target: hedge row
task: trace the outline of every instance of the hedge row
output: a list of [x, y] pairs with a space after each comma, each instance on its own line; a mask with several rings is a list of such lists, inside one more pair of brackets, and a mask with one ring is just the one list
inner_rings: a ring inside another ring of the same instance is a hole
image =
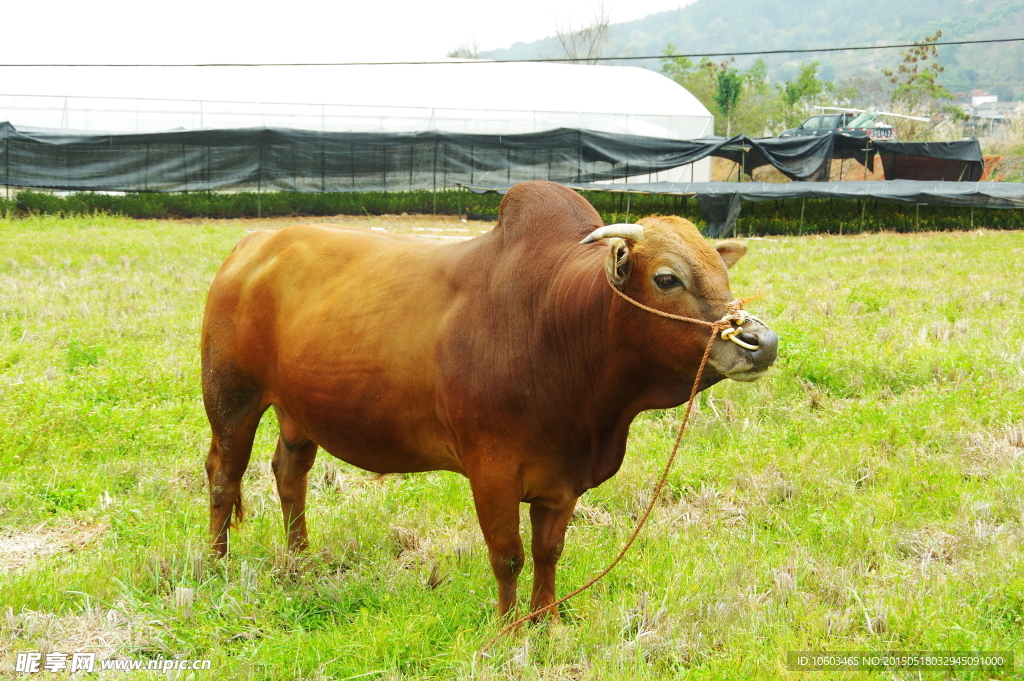
[[[63, 196], [23, 190], [9, 200], [0, 198], [0, 214], [15, 215], [45, 214], [78, 215], [99, 212], [138, 218], [234, 218], [241, 217], [412, 214], [461, 215], [470, 219], [496, 220], [500, 196], [496, 194], [476, 194], [466, 191], [450, 190], [445, 191], [334, 193], [195, 193], [107, 195], [84, 192]], [[977, 228], [1018, 229], [1024, 225], [1021, 211], [978, 208], [897, 205], [870, 200], [794, 199], [743, 204], [737, 232], [744, 236], [889, 231], [960, 230]], [[683, 197], [584, 192], [606, 223], [630, 221], [649, 214], [672, 214], [684, 216], [703, 227], [695, 199]]]

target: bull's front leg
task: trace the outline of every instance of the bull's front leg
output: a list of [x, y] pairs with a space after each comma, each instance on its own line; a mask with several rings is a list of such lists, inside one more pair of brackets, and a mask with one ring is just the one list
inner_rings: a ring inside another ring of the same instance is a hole
[[[563, 549], [566, 530], [578, 498], [569, 498], [555, 502], [539, 499], [532, 501], [530, 512], [532, 528], [532, 553], [534, 561], [534, 578], [531, 602], [531, 611], [551, 604], [556, 598], [556, 566]], [[559, 619], [558, 611], [554, 608], [547, 612], [555, 620]]]
[[469, 474], [476, 509], [483, 535], [488, 547], [491, 566], [498, 585], [498, 615], [504, 615], [512, 609], [516, 599], [517, 579], [525, 560], [525, 556], [519, 532], [519, 506], [522, 494], [520, 481], [517, 474], [502, 475], [502, 471], [493, 469]]

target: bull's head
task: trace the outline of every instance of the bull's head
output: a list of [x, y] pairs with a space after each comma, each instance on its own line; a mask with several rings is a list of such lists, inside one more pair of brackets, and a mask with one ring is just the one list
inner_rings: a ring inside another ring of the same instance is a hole
[[[683, 218], [663, 216], [646, 218], [638, 224], [616, 224], [598, 228], [580, 243], [589, 243], [602, 239], [608, 239], [609, 250], [605, 262], [605, 272], [612, 285], [630, 297], [652, 308], [672, 314], [714, 322], [724, 317], [733, 298], [730, 290], [727, 270], [745, 254], [746, 245], [737, 241], [722, 241], [712, 248], [701, 236], [693, 224]], [[754, 381], [771, 366], [777, 355], [778, 336], [759, 320], [747, 318], [735, 336], [738, 343], [719, 339], [713, 346], [709, 358], [710, 365], [722, 376], [742, 381]], [[677, 332], [686, 336], [700, 332], [707, 338], [705, 327], [690, 323], [693, 328]], [[685, 325], [681, 320], [670, 324]]]

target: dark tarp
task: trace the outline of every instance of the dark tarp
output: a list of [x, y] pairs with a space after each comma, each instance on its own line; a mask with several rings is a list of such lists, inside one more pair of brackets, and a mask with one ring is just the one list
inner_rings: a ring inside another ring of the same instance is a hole
[[877, 143], [839, 136], [752, 139], [742, 135], [727, 139], [676, 140], [567, 129], [519, 135], [476, 135], [440, 132], [398, 133], [340, 133], [271, 128], [179, 131], [138, 134], [104, 134], [16, 128], [9, 123], [0, 123], [0, 185], [54, 189], [144, 192], [166, 192], [223, 189], [275, 190], [301, 192], [387, 191], [435, 189], [460, 185], [497, 185], [542, 178], [558, 182], [597, 182], [646, 175], [686, 165], [712, 155], [738, 161], [746, 172], [770, 164], [793, 180], [827, 180], [832, 157], [864, 158], [877, 152], [897, 160], [890, 164], [896, 177], [925, 173], [932, 179], [979, 179], [983, 166], [977, 141], [925, 144]]
[[832, 157], [835, 137], [831, 135], [782, 138], [751, 139], [742, 134], [722, 142], [712, 155], [730, 160], [741, 165], [743, 172], [749, 175], [756, 169], [768, 165], [773, 166], [791, 180], [816, 181], [827, 180]]
[[[662, 194], [697, 197], [701, 215], [708, 223], [704, 233], [712, 237], [722, 237], [730, 235], [738, 216], [740, 201], [763, 201], [783, 199], [814, 198], [871, 199], [892, 203], [1011, 209], [1024, 209], [1024, 183], [892, 180], [888, 181], [852, 181], [805, 183], [719, 182], [697, 183], [640, 183], [614, 184], [568, 183], [569, 188], [584, 191], [626, 192], [650, 194]], [[480, 193], [492, 191], [504, 193], [509, 186], [467, 188]]]
[[904, 178], [922, 180], [959, 181], [976, 181], [980, 179], [984, 168], [984, 162], [979, 145], [965, 145], [961, 142], [903, 143], [878, 142], [873, 144], [881, 158], [886, 179], [900, 179]]
[[951, 142], [905, 143], [899, 142], [877, 142], [862, 138], [832, 134], [830, 135], [787, 138], [750, 139], [740, 136], [728, 141], [726, 148], [713, 154], [742, 164], [743, 172], [750, 176], [756, 168], [772, 165], [792, 180], [815, 181], [829, 181], [832, 159], [848, 159], [873, 167], [875, 155], [881, 157], [885, 180], [902, 180], [979, 181], [984, 171], [984, 163], [979, 142], [975, 139]]
[[337, 133], [275, 128], [185, 131], [141, 134], [101, 134], [46, 130], [19, 130], [7, 123], [0, 123], [0, 184], [53, 189], [164, 192], [234, 188], [305, 192], [396, 191], [452, 187], [462, 183], [512, 183], [536, 178], [562, 182], [591, 182], [654, 173], [703, 159], [716, 144], [566, 129], [519, 135], [477, 135], [440, 132], [400, 133]]
[[711, 236], [720, 237], [731, 231], [735, 225], [741, 212], [741, 197], [735, 193], [726, 193], [714, 197], [702, 196], [698, 195], [698, 208], [702, 218], [706, 221], [707, 225], [705, 231]]

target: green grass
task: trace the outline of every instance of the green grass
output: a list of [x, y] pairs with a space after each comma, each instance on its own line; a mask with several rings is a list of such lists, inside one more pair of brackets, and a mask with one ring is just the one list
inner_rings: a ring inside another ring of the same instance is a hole
[[[476, 662], [473, 655], [500, 627], [494, 615], [495, 588], [465, 480], [446, 472], [375, 479], [322, 454], [313, 471], [309, 508], [312, 548], [307, 559], [287, 556], [269, 461], [275, 436], [269, 416], [260, 430], [245, 489], [250, 515], [225, 563], [206, 557], [205, 454], [208, 434], [199, 387], [198, 338], [203, 298], [214, 271], [245, 230], [236, 226], [167, 224], [100, 216], [0, 220], [0, 548], [0, 653], [48, 648], [67, 652], [91, 646], [105, 656], [210, 658], [216, 678], [513, 678], [522, 679], [807, 678], [784, 665], [789, 650], [1010, 650], [1024, 656], [1024, 485], [1024, 368], [1020, 331], [1024, 233], [1010, 231], [791, 237], [750, 241], [750, 253], [732, 272], [735, 294], [766, 294], [749, 308], [768, 319], [782, 339], [778, 367], [755, 384], [724, 383], [705, 393], [686, 436], [666, 494], [634, 549], [603, 582], [566, 604], [563, 628], [533, 627], [496, 645], [492, 659]], [[563, 594], [606, 565], [624, 541], [665, 459], [681, 410], [645, 413], [635, 422], [623, 471], [587, 496], [570, 528], [558, 580]], [[1014, 673], [967, 672], [957, 679], [1011, 678]], [[521, 582], [521, 608], [528, 593], [530, 566]], [[918, 678], [909, 671], [866, 678]], [[814, 679], [849, 678], [838, 673], [816, 672]]]

